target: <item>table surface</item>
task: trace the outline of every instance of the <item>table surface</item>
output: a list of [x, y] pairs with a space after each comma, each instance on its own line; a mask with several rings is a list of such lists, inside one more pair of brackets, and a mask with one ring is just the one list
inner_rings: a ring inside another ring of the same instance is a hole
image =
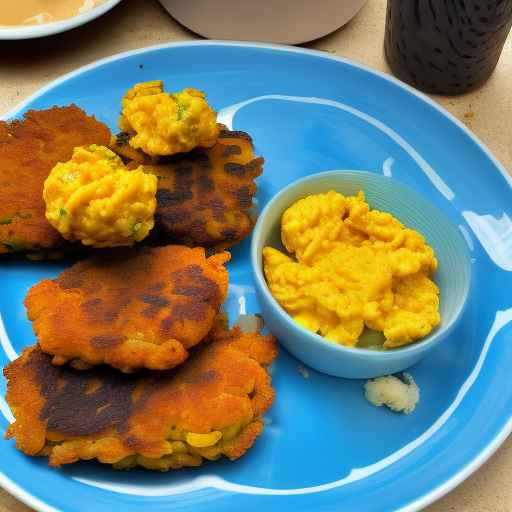
[[[171, 41], [192, 40], [198, 37], [174, 21], [155, 0], [126, 0], [108, 14], [90, 24], [61, 35], [35, 41], [0, 42], [0, 114], [4, 113], [38, 89], [60, 75], [100, 58], [128, 50]], [[510, 172], [512, 172], [512, 131], [509, 126], [512, 115], [512, 34], [506, 44], [496, 71], [491, 78], [480, 90], [458, 97], [433, 96], [437, 101], [469, 127], [491, 150]], [[443, 499], [428, 508], [429, 512], [463, 511], [468, 512], [508, 512], [512, 510], [512, 487], [509, 476], [512, 469], [512, 437], [498, 451], [480, 470]], [[325, 51], [357, 61], [376, 69], [388, 72], [382, 49], [386, 0], [369, 0], [366, 6], [348, 25], [332, 34], [303, 46]], [[27, 512], [31, 510], [0, 489], [0, 512]]]

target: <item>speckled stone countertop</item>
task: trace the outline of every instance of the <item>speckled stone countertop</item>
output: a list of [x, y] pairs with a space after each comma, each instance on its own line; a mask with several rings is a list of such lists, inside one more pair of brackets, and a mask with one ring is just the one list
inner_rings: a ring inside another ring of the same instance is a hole
[[[67, 33], [36, 41], [0, 42], [0, 114], [5, 113], [23, 99], [58, 76], [101, 58], [127, 50], [173, 41], [198, 39], [196, 35], [183, 28], [166, 13], [155, 0], [126, 0], [106, 15], [90, 24]], [[478, 91], [458, 97], [432, 97], [465, 124], [484, 142], [512, 174], [512, 36], [509, 37], [496, 71], [488, 82]], [[465, 482], [448, 495], [426, 510], [430, 512], [462, 511], [467, 512], [512, 512], [512, 485], [510, 479], [512, 472], [512, 439], [509, 439], [487, 463]], [[367, 4], [350, 24], [330, 35], [304, 46], [325, 51], [360, 62], [373, 68], [389, 73], [382, 51], [386, 0], [369, 0]], [[31, 510], [0, 489], [0, 512], [26, 512]], [[86, 507], [93, 511], [93, 504]]]

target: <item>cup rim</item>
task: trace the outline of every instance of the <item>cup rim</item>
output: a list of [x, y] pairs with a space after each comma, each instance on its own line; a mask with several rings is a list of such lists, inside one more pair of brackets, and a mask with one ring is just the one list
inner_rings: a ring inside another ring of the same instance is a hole
[[[464, 264], [468, 276], [463, 300], [459, 304], [449, 323], [431, 333], [425, 338], [404, 346], [381, 351], [358, 347], [350, 347], [331, 341], [320, 335], [310, 331], [299, 325], [284, 309], [277, 301], [269, 290], [262, 268], [258, 263], [257, 243], [267, 217], [281, 197], [290, 191], [306, 183], [333, 176], [352, 174], [357, 174], [365, 176], [377, 181], [391, 181], [394, 186], [401, 188], [427, 203], [441, 215], [449, 224], [454, 225], [439, 208], [414, 189], [392, 177], [386, 177], [372, 172], [360, 170], [344, 170], [340, 169], [313, 173], [294, 181], [279, 191], [267, 204], [260, 214], [254, 228], [251, 243], [251, 265], [256, 286], [270, 307], [277, 312], [287, 328], [308, 339], [315, 345], [322, 349], [341, 354], [383, 360], [396, 358], [398, 354], [402, 356], [412, 356], [438, 344], [450, 334], [461, 318], [467, 306], [471, 288], [472, 276], [471, 260], [467, 245], [460, 233], [455, 230], [462, 242], [464, 257]], [[334, 185], [331, 189], [337, 189]]]

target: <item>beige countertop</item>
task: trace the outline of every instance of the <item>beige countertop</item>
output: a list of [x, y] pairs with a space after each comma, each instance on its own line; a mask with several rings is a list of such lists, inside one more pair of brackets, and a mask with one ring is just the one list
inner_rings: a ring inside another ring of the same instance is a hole
[[[41, 40], [14, 42], [0, 42], [0, 114], [4, 113], [32, 93], [58, 76], [100, 58], [120, 52], [164, 42], [197, 39], [196, 35], [183, 28], [167, 15], [155, 0], [124, 0], [119, 6], [99, 20], [68, 33]], [[507, 42], [499, 64], [492, 78], [478, 91], [460, 97], [433, 97], [443, 106], [467, 125], [491, 150], [510, 172], [512, 172], [512, 35]], [[510, 512], [512, 508], [512, 487], [509, 476], [512, 471], [512, 439], [509, 439], [479, 471], [442, 500], [428, 508], [429, 512], [465, 511], [470, 512]], [[326, 37], [304, 46], [326, 51], [357, 61], [376, 69], [388, 72], [383, 56], [382, 48], [386, 0], [369, 0], [367, 5], [349, 25]], [[0, 512], [26, 512], [31, 510], [0, 489]], [[87, 508], [93, 510], [93, 505], [88, 503]]]

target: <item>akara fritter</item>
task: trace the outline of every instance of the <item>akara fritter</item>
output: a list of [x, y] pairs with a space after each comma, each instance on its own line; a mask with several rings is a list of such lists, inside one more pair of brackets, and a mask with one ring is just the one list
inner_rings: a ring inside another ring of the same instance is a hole
[[145, 171], [157, 175], [158, 179], [157, 198], [157, 208], [155, 216], [155, 226], [147, 239], [148, 243], [156, 245], [167, 242], [218, 249], [225, 249], [244, 239], [252, 231], [254, 220], [250, 211], [253, 206], [253, 197], [256, 191], [255, 178], [261, 174], [264, 160], [254, 156], [252, 141], [246, 132], [230, 131], [222, 127], [217, 143], [212, 148], [198, 148], [193, 151], [159, 159], [152, 162], [150, 157], [128, 146], [129, 136], [121, 133], [110, 147], [127, 160], [131, 160], [133, 168], [142, 163]]
[[273, 337], [252, 333], [242, 333], [237, 329], [214, 334], [210, 343], [198, 349], [197, 353], [178, 369], [143, 376], [122, 374], [106, 367], [97, 367], [92, 370], [82, 371], [51, 365], [51, 358], [36, 347], [29, 348], [3, 371], [8, 380], [7, 400], [17, 421], [8, 428], [6, 438], [16, 438], [16, 447], [28, 455], [48, 456], [50, 466], [56, 467], [82, 460], [96, 459], [121, 470], [138, 465], [155, 470], [164, 470], [201, 465], [203, 459], [214, 460], [223, 455], [233, 460], [243, 455], [263, 429], [262, 414], [271, 406], [274, 395], [269, 375], [262, 365], [269, 365], [278, 353]]
[[107, 127], [74, 105], [66, 107], [56, 107], [45, 110], [26, 112], [24, 119], [8, 122], [0, 121], [0, 253], [15, 252], [35, 252], [62, 247], [66, 242], [45, 218], [45, 205], [43, 199], [43, 183], [56, 163], [69, 160], [76, 146], [95, 144], [108, 144], [110, 140], [110, 133]]
[[144, 248], [103, 251], [66, 269], [57, 279], [42, 281], [30, 289], [25, 300], [25, 306], [42, 350], [54, 356], [53, 363], [59, 365], [69, 362], [78, 368], [105, 363], [127, 373], [142, 367], [157, 370], [171, 369], [188, 358], [188, 350], [205, 338], [211, 328], [227, 293], [228, 273], [224, 265], [229, 259], [229, 253], [222, 253], [206, 258], [204, 249], [179, 246], [169, 246], [158, 248]]

